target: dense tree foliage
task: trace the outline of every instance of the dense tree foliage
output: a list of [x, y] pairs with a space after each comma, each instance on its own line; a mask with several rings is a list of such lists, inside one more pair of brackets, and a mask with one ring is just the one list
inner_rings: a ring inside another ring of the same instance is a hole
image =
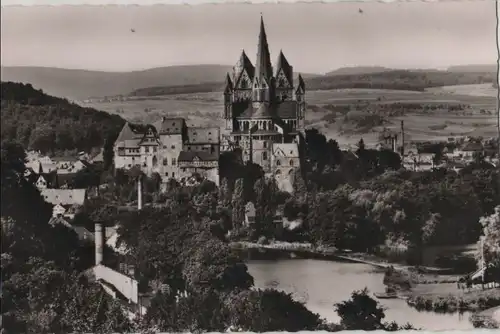
[[479, 268], [482, 264], [481, 262], [483, 254], [481, 254], [482, 249], [484, 252], [484, 257], [485, 265], [500, 269], [500, 206], [497, 206], [494, 213], [488, 216], [480, 218], [480, 222], [483, 228], [483, 249], [480, 244], [478, 248], [478, 253], [476, 257], [479, 261], [478, 266]]
[[44, 153], [52, 153], [63, 151], [86, 151], [99, 150], [108, 143], [105, 155], [109, 155], [109, 144], [114, 141], [125, 122], [121, 117], [92, 109], [81, 107], [66, 100], [46, 95], [42, 91], [34, 89], [31, 85], [11, 82], [1, 82], [2, 99], [1, 104], [1, 140], [15, 140], [22, 144], [26, 149], [38, 150]]
[[414, 329], [411, 325], [407, 324], [402, 327], [393, 322], [389, 323], [382, 321], [385, 317], [384, 309], [377, 301], [370, 297], [367, 289], [365, 288], [364, 290], [352, 292], [351, 297], [349, 300], [334, 305], [337, 313], [341, 319], [340, 325], [342, 326], [344, 330], [361, 330], [365, 331], [378, 330], [392, 331]]
[[95, 332], [124, 331], [130, 328], [128, 321], [120, 306], [104, 293], [100, 286], [90, 282], [79, 273], [92, 266], [94, 262], [93, 250], [80, 244], [74, 231], [62, 225], [49, 226], [48, 222], [51, 215], [51, 206], [45, 202], [36, 188], [24, 179], [25, 155], [23, 148], [18, 144], [4, 141], [1, 146], [1, 190], [2, 286], [2, 311], [3, 327], [7, 333], [75, 332]]

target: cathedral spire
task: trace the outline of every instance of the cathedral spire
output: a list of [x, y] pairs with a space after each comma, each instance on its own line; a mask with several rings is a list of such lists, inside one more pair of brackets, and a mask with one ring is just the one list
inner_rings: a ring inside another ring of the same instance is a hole
[[259, 84], [261, 84], [263, 78], [269, 83], [269, 79], [273, 76], [269, 49], [268, 45], [266, 32], [265, 30], [264, 23], [262, 15], [261, 16], [260, 30], [258, 46], [256, 63], [255, 70], [255, 78], [259, 80]]

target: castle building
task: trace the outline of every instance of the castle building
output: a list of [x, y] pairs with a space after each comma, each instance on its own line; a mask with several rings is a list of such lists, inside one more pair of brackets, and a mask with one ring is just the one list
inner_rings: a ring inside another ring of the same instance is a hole
[[219, 128], [200, 128], [188, 127], [183, 118], [164, 118], [152, 124], [141, 125], [126, 123], [115, 142], [114, 149], [114, 163], [116, 169], [129, 169], [137, 165], [147, 176], [157, 172], [165, 183], [170, 178], [178, 180], [189, 177], [196, 173], [218, 184], [219, 180], [218, 168], [219, 150]]
[[[224, 117], [225, 129], [228, 133], [224, 148], [241, 148], [243, 161], [251, 161], [261, 166], [267, 174], [283, 173], [283, 165], [275, 165], [279, 162], [293, 164], [288, 166], [287, 174], [300, 166], [297, 161], [299, 136], [304, 129], [305, 111], [305, 83], [299, 74], [297, 85], [294, 84], [294, 78], [293, 67], [289, 64], [282, 51], [279, 52], [274, 72], [272, 65], [263, 19], [261, 18], [257, 55], [255, 67], [251, 62], [243, 50], [239, 60], [233, 68], [232, 74], [227, 73], [224, 94]], [[276, 159], [272, 157], [279, 153], [281, 157], [290, 156], [291, 159]], [[282, 144], [287, 144], [286, 150], [281, 148]]]

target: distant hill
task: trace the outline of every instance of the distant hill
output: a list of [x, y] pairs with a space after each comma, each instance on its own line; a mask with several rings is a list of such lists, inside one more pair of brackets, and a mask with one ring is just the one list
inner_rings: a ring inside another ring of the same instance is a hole
[[[73, 100], [82, 100], [92, 97], [100, 97], [122, 95], [144, 87], [171, 86], [190, 86], [224, 81], [226, 73], [232, 71], [232, 65], [187, 65], [156, 68], [138, 71], [124, 72], [112, 72], [66, 69], [46, 67], [1, 67], [1, 81], [28, 83], [49, 94], [63, 97]], [[303, 77], [311, 77], [315, 74], [304, 74]]]
[[356, 67], [345, 67], [337, 69], [333, 71], [331, 71], [325, 74], [325, 76], [344, 75], [353, 75], [364, 74], [379, 73], [389, 71], [393, 70], [392, 69], [384, 67], [378, 66], [360, 66]]
[[81, 70], [38, 67], [1, 67], [1, 80], [18, 82], [29, 83], [49, 94], [75, 100], [81, 100], [91, 97], [113, 96], [127, 93], [139, 88], [157, 86], [167, 86], [200, 84], [208, 82], [223, 81], [226, 73], [231, 70], [233, 66], [225, 65], [192, 65], [188, 66], [175, 66], [149, 69], [141, 71], [123, 72], [108, 72]]
[[482, 65], [468, 65], [452, 66], [447, 69], [448, 71], [455, 72], [489, 72], [496, 73], [497, 69], [497, 65], [495, 64], [484, 64]]
[[[383, 89], [402, 90], [423, 91], [427, 88], [434, 87], [457, 85], [489, 83], [493, 83], [496, 73], [488, 72], [454, 72], [434, 70], [387, 70], [382, 72], [345, 75], [328, 75], [304, 77], [307, 91], [316, 90], [347, 89], [352, 88]], [[189, 93], [218, 92], [223, 91], [223, 83], [219, 82], [198, 85], [180, 86], [167, 86], [147, 87], [136, 90], [129, 94], [131, 96], [153, 96]]]
[[33, 88], [31, 85], [11, 82], [1, 82], [1, 138], [2, 142], [6, 140], [19, 142], [27, 149], [39, 150], [45, 153], [51, 153], [69, 151], [83, 151], [90, 152], [94, 150], [100, 150], [105, 144], [113, 143], [125, 122], [120, 116], [110, 114], [90, 108], [84, 108], [61, 98], [53, 97]]

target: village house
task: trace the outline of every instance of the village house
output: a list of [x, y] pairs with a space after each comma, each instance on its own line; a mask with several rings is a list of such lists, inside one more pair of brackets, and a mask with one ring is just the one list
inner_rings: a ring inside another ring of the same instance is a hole
[[45, 201], [53, 205], [53, 217], [64, 217], [68, 219], [73, 219], [79, 208], [85, 204], [87, 197], [87, 193], [85, 189], [42, 189], [41, 194]]

